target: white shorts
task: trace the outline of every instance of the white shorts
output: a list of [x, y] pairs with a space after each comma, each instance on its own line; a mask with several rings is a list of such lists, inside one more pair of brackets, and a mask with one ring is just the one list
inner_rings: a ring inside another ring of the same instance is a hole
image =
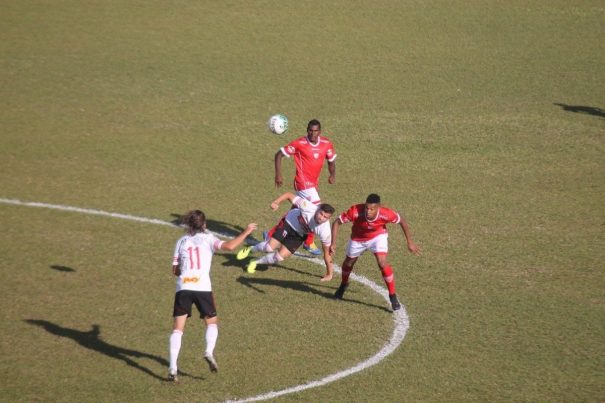
[[347, 247], [346, 255], [349, 257], [354, 258], [358, 257], [362, 254], [367, 250], [369, 250], [375, 254], [384, 254], [388, 253], [388, 234], [384, 233], [377, 236], [367, 241], [359, 241], [349, 240]]
[[313, 188], [308, 188], [303, 190], [297, 191], [296, 194], [297, 196], [302, 197], [308, 200], [314, 204], [319, 204], [321, 201], [318, 192], [316, 188], [312, 187]]

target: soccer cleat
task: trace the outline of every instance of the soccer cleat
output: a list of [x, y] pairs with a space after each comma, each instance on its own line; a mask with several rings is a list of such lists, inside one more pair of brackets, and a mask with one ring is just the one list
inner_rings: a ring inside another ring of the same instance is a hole
[[318, 248], [314, 242], [309, 245], [304, 244], [303, 247], [305, 250], [312, 254], [316, 256], [321, 255], [322, 251]]
[[401, 305], [397, 298], [396, 294], [391, 294], [393, 295], [389, 295], [390, 303], [391, 301], [392, 310], [395, 311], [399, 310], [401, 307]]
[[349, 284], [341, 283], [339, 287], [335, 293], [334, 296], [335, 299], [339, 299], [342, 300], [345, 291]]
[[246, 272], [247, 270], [247, 273], [251, 274], [255, 273], [257, 264], [257, 262], [253, 260], [252, 262], [251, 260], [247, 267]]
[[252, 247], [250, 246], [245, 246], [245, 247], [238, 251], [237, 256], [236, 255], [237, 260], [242, 260], [246, 258], [250, 253], [252, 249]]
[[168, 381], [173, 382], [178, 382], [178, 371], [176, 370], [169, 370], [168, 379]]
[[212, 354], [205, 354], [204, 358], [208, 364], [209, 366], [209, 370], [212, 372], [218, 372], [218, 366], [216, 361]]

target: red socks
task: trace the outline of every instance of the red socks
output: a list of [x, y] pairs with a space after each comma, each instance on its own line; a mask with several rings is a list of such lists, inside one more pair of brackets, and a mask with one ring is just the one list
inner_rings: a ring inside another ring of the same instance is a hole
[[[395, 283], [392, 268], [390, 265], [385, 267], [381, 271], [383, 278], [388, 289], [389, 295], [391, 295], [395, 294]], [[343, 274], [344, 272], [344, 267], [343, 269]]]

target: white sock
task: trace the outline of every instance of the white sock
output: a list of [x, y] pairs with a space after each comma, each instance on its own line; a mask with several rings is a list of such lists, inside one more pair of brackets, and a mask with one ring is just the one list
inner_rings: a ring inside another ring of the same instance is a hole
[[278, 262], [280, 262], [284, 260], [279, 254], [280, 253], [275, 252], [264, 256], [256, 261], [258, 265], [259, 264], [274, 264]]
[[266, 252], [268, 253], [273, 251], [268, 241], [264, 241], [255, 245], [252, 249], [256, 252]]
[[179, 330], [174, 330], [170, 336], [169, 341], [169, 370], [174, 374], [177, 370], [177, 362], [181, 346], [183, 332]]
[[217, 324], [209, 324], [207, 325], [206, 334], [206, 355], [213, 355], [213, 352], [217, 341], [218, 335], [218, 328]]

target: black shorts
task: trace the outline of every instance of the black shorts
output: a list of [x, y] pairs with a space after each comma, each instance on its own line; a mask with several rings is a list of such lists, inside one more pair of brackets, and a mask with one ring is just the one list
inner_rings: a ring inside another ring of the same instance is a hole
[[303, 243], [306, 238], [306, 236], [299, 235], [286, 221], [284, 217], [277, 225], [272, 237], [277, 240], [293, 254]]
[[194, 303], [200, 314], [200, 318], [209, 318], [216, 317], [217, 315], [214, 299], [213, 291], [201, 291], [181, 290], [176, 293], [174, 301], [173, 314], [174, 317], [181, 316], [187, 314], [187, 317], [191, 317], [192, 311], [192, 306]]

